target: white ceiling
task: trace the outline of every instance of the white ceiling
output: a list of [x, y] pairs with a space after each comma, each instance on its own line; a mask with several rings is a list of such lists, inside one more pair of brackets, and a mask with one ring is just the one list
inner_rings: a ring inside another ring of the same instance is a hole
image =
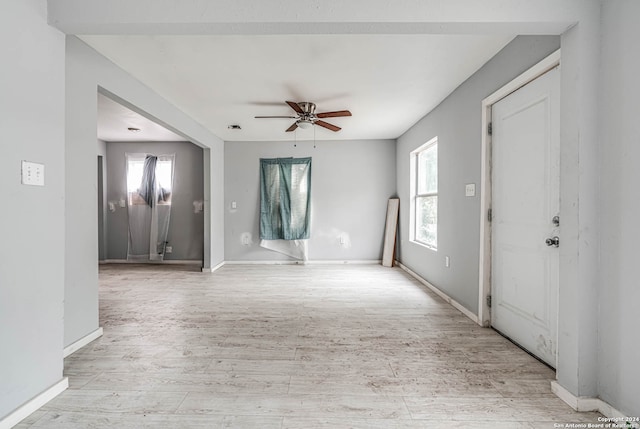
[[[440, 35], [434, 34], [380, 35], [314, 35], [120, 36], [81, 36], [84, 41], [154, 90], [225, 141], [314, 139], [333, 139], [362, 139], [397, 138], [433, 108], [511, 40], [513, 36], [495, 35]], [[288, 133], [284, 132], [294, 121], [289, 119], [253, 119], [257, 115], [290, 115], [294, 112], [285, 104], [285, 100], [316, 102], [318, 112], [349, 109], [353, 117], [331, 118], [326, 121], [344, 128], [336, 133], [319, 127]], [[139, 122], [143, 130], [151, 126], [142, 117], [102, 97], [99, 106], [99, 138], [108, 141], [136, 140], [125, 128]], [[155, 134], [151, 140], [176, 140], [176, 134]], [[242, 130], [228, 130], [230, 124], [239, 124]]]
[[[133, 111], [102, 94], [98, 92], [98, 115], [97, 128], [98, 138], [103, 141], [114, 142], [153, 141], [183, 141], [186, 139], [168, 130], [162, 126]], [[129, 131], [128, 128], [136, 128], [141, 131], [135, 132]]]

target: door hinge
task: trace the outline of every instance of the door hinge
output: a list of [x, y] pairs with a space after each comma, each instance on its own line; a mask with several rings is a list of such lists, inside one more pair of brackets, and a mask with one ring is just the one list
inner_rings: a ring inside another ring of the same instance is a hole
[[486, 297], [486, 301], [487, 307], [491, 308], [492, 306], [492, 297], [491, 295], [487, 295]]
[[492, 222], [493, 212], [492, 214], [492, 209], [488, 209], [488, 213], [487, 216], [488, 222]]
[[489, 122], [487, 126], [487, 132], [490, 137], [492, 134], [492, 122]]

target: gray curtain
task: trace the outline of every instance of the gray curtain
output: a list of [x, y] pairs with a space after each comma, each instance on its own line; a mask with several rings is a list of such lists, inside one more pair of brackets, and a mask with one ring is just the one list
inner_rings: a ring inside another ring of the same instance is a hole
[[163, 261], [167, 240], [171, 210], [171, 198], [173, 179], [174, 154], [157, 156], [146, 154], [133, 154], [127, 153], [128, 213], [129, 235], [127, 259], [138, 261]]
[[310, 238], [310, 222], [311, 162], [310, 158], [290, 158], [260, 159], [261, 171], [260, 180], [261, 198], [260, 221], [260, 240], [301, 240]]

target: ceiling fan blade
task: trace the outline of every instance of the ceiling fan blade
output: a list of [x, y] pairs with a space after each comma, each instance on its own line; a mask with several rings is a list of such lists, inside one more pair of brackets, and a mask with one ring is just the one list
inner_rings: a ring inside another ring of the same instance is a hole
[[317, 117], [320, 118], [339, 117], [352, 116], [351, 112], [348, 110], [343, 110], [339, 111], [325, 112], [316, 114]]
[[297, 123], [293, 123], [286, 131], [287, 132], [291, 132], [298, 128], [298, 127]]
[[297, 119], [297, 117], [295, 116], [256, 116], [253, 118], [282, 118], [293, 119]]
[[328, 129], [335, 132], [336, 132], [342, 129], [341, 128], [334, 125], [321, 120], [318, 120], [313, 123], [315, 124]]
[[297, 113], [301, 114], [305, 113], [303, 111], [298, 104], [298, 103], [290, 101], [286, 101], [286, 102], [291, 108], [297, 112]]

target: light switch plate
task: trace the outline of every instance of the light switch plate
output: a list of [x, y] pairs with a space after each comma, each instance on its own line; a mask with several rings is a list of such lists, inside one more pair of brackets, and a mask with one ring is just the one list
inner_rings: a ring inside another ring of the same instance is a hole
[[475, 196], [475, 183], [470, 183], [472, 184], [466, 184], [465, 187], [465, 196], [467, 197], [471, 197]]
[[21, 180], [22, 184], [26, 185], [39, 186], [45, 186], [44, 178], [45, 166], [42, 164], [26, 161], [22, 161]]

